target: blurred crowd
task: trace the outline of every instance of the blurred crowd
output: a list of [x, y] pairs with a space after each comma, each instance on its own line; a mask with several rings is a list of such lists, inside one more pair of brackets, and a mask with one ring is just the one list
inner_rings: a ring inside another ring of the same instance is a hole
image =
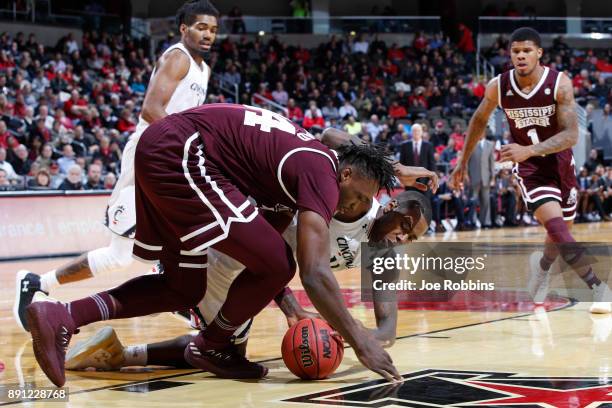
[[[234, 102], [264, 106], [280, 112], [315, 134], [328, 126], [340, 128], [369, 142], [380, 144], [399, 159], [407, 146], [418, 146], [417, 164], [440, 172], [444, 180], [460, 156], [468, 121], [484, 94], [486, 83], [472, 75], [475, 48], [469, 30], [464, 26], [464, 34], [456, 45], [439, 34], [416, 33], [412, 45], [387, 44], [376, 36], [356, 35], [332, 36], [315, 48], [288, 45], [275, 37], [227, 37], [219, 40], [206, 60], [214, 73], [208, 88], [207, 102]], [[42, 46], [34, 35], [17, 34], [14, 38], [5, 33], [0, 36], [0, 190], [39, 189], [111, 189], [119, 176], [122, 149], [135, 126], [153, 64], [149, 57], [148, 42], [95, 32], [85, 32], [80, 45], [70, 33], [53, 47]], [[508, 170], [493, 163], [490, 175], [484, 175], [488, 188], [466, 187], [466, 191], [447, 191], [445, 182], [432, 200], [437, 228], [468, 228], [531, 223]], [[570, 50], [561, 38], [543, 57], [543, 63], [567, 73], [573, 81], [578, 102], [593, 109], [603, 107], [608, 119], [612, 92], [606, 80], [611, 76], [610, 51]], [[607, 219], [610, 210], [610, 168], [588, 167], [579, 206], [583, 220]], [[508, 68], [507, 41], [501, 36], [487, 54], [499, 72]], [[486, 152], [494, 157], [500, 146], [509, 141], [509, 135], [487, 133]], [[158, 45], [155, 58], [177, 38], [170, 36]], [[452, 225], [443, 220], [455, 218]], [[598, 193], [590, 194], [596, 184]], [[403, 155], [414, 160], [414, 154]]]

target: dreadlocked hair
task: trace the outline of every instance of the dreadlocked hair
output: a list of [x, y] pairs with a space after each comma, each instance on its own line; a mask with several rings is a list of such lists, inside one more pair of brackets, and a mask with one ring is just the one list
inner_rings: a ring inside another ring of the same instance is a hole
[[380, 189], [385, 189], [389, 195], [394, 186], [395, 174], [391, 163], [383, 146], [367, 145], [346, 144], [337, 148], [339, 162], [341, 168], [350, 165], [366, 178], [376, 180]]

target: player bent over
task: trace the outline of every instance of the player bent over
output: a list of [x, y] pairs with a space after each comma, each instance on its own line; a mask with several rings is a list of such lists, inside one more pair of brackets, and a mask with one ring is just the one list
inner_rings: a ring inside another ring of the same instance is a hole
[[[377, 242], [384, 240], [396, 243], [413, 242], [425, 233], [431, 220], [431, 207], [424, 195], [414, 191], [407, 191], [401, 193], [383, 208], [375, 199], [370, 207], [360, 206], [351, 214], [335, 215], [330, 224], [330, 266], [333, 271], [361, 267], [360, 247], [362, 242]], [[188, 343], [193, 340], [193, 336], [186, 335], [162, 342], [124, 347], [111, 327], [107, 326], [101, 329], [93, 336], [69, 350], [66, 357], [66, 369], [77, 370], [92, 367], [103, 370], [111, 370], [129, 366], [169, 366], [179, 368], [191, 367], [183, 358], [183, 352]], [[208, 260], [208, 285], [205, 297], [192, 312], [197, 327], [204, 329], [213, 319], [224, 300], [231, 283], [244, 268], [242, 264], [226, 255], [210, 249]], [[372, 334], [387, 348], [395, 342], [397, 322], [397, 302], [381, 301], [375, 296], [373, 300], [377, 327]], [[302, 309], [291, 291], [287, 288], [274, 298], [291, 325], [304, 318], [317, 316]], [[233, 334], [232, 342], [244, 356], [252, 320], [249, 320]], [[283, 235], [294, 251], [296, 250], [297, 225], [293, 222]]]

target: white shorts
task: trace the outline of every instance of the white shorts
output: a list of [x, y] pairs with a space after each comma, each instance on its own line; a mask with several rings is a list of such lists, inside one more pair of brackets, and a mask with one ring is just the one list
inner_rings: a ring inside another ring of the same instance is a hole
[[109, 200], [106, 217], [105, 225], [115, 234], [128, 238], [133, 239], [135, 235], [136, 225], [135, 194], [135, 183], [134, 162], [136, 147], [142, 132], [135, 132], [130, 138], [124, 148], [122, 153], [121, 168], [121, 173]]
[[[227, 294], [231, 285], [245, 267], [244, 265], [230, 257], [211, 248], [208, 251], [207, 285], [206, 292], [204, 297], [192, 312], [192, 326], [202, 330], [213, 321], [227, 298]], [[234, 344], [239, 344], [245, 342], [248, 338], [253, 318], [250, 319], [236, 330], [232, 339]]]

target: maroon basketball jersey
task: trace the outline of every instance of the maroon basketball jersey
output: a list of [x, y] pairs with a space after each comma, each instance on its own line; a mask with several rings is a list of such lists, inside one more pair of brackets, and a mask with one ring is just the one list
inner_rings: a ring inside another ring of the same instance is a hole
[[[561, 73], [544, 66], [544, 71], [540, 80], [529, 94], [522, 92], [516, 81], [513, 69], [498, 76], [498, 106], [503, 109], [507, 119], [513, 141], [518, 144], [526, 146], [536, 144], [546, 140], [560, 132], [557, 117], [557, 104], [556, 99]], [[566, 167], [573, 165], [573, 158], [571, 148], [566, 150], [545, 156], [533, 157], [519, 164], [519, 169], [524, 170], [525, 177], [535, 171], [546, 171], [558, 173], [570, 173]]]
[[202, 141], [204, 150], [203, 161], [210, 160], [244, 194], [253, 198], [261, 205], [272, 206], [280, 204], [296, 210], [303, 209], [315, 211], [329, 223], [335, 211], [339, 197], [339, 187], [337, 179], [337, 170], [338, 162], [335, 154], [306, 131], [280, 115], [264, 109], [243, 105], [221, 104], [208, 104], [173, 115], [180, 119], [187, 120]]

